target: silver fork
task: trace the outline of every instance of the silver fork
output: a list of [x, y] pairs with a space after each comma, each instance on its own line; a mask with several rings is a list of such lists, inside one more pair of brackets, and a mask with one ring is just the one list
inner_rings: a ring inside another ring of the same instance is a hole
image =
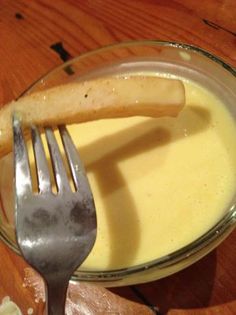
[[52, 128], [45, 128], [45, 132], [58, 193], [53, 193], [49, 170], [39, 131], [35, 126], [31, 127], [32, 139], [38, 179], [38, 192], [33, 192], [32, 181], [27, 149], [22, 133], [20, 120], [14, 114], [13, 119], [14, 149], [15, 187], [15, 204], [16, 234], [18, 245], [26, 261], [41, 274], [45, 281], [46, 289], [47, 315], [64, 315], [66, 295], [69, 280], [74, 271], [83, 262], [90, 252], [95, 242], [97, 227], [95, 207], [93, 198], [85, 172], [73, 142], [64, 126], [59, 127], [60, 135], [63, 143], [75, 188], [75, 193], [71, 188], [57, 143]]

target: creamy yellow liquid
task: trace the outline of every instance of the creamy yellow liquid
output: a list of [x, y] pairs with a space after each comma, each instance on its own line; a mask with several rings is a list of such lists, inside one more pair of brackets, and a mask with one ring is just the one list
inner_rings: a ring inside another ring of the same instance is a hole
[[98, 225], [97, 240], [91, 253], [83, 265], [84, 269], [110, 269], [121, 268], [146, 262], [170, 253], [188, 244], [200, 236], [216, 223], [225, 212], [235, 191], [236, 183], [236, 129], [234, 121], [222, 103], [210, 92], [192, 83], [185, 82], [186, 94], [186, 106], [178, 118], [165, 118], [155, 119], [139, 117], [98, 121], [69, 127], [71, 133], [77, 144], [88, 174], [94, 196], [97, 211]]
[[[104, 120], [70, 126], [69, 129], [77, 145], [88, 174], [94, 196], [97, 211], [98, 227], [97, 240], [91, 253], [82, 266], [84, 269], [101, 270], [121, 268], [144, 263], [175, 251], [195, 240], [208, 230], [223, 216], [233, 197], [236, 185], [236, 127], [232, 117], [220, 100], [204, 88], [189, 82], [185, 82], [186, 96], [186, 106], [177, 118], [163, 118], [155, 119], [140, 117]], [[4, 180], [2, 191], [2, 196], [9, 196], [4, 202], [7, 209], [13, 210], [12, 186], [11, 181], [6, 181], [9, 177], [12, 170], [12, 164], [1, 167]], [[13, 211], [9, 220], [13, 223]]]

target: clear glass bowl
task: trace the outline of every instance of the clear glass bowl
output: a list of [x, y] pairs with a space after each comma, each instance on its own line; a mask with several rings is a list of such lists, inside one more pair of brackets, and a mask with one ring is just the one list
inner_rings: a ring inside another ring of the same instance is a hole
[[[126, 73], [130, 71], [142, 71], [143, 67], [150, 67], [151, 72], [154, 66], [160, 73], [183, 77], [199, 83], [211, 90], [222, 99], [234, 117], [236, 117], [236, 71], [217, 57], [199, 48], [183, 44], [159, 41], [135, 41], [109, 46], [84, 54], [63, 64], [47, 74], [31, 86], [25, 93], [30, 93], [76, 80], [82, 80], [113, 73]], [[218, 223], [198, 239], [184, 247], [163, 257], [133, 267], [116, 270], [102, 271], [77, 270], [72, 279], [78, 281], [84, 280], [100, 284], [106, 286], [117, 286], [140, 283], [150, 281], [164, 277], [176, 272], [194, 263], [213, 249], [234, 229], [236, 222], [235, 195], [230, 205], [226, 210], [224, 215]], [[20, 254], [15, 241], [13, 213], [13, 203], [4, 192], [12, 186], [12, 182], [3, 181], [3, 172], [0, 181], [0, 238], [16, 252]]]

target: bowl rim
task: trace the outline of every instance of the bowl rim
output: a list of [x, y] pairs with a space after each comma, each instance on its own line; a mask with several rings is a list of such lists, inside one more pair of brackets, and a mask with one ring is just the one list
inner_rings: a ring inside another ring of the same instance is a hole
[[[195, 240], [187, 245], [169, 254], [153, 260], [130, 267], [118, 269], [111, 269], [103, 271], [83, 270], [77, 270], [76, 275], [72, 276], [72, 280], [80, 280], [104, 282], [118, 280], [125, 277], [155, 268], [162, 269], [166, 267], [169, 267], [192, 256], [204, 248], [208, 246], [221, 236], [228, 234], [236, 227], [236, 205], [233, 205], [226, 213], [212, 228]], [[86, 52], [65, 62], [49, 71], [34, 82], [17, 98], [19, 98], [29, 92], [44, 80], [51, 76], [76, 62], [88, 57], [111, 49], [134, 46], [143, 46], [141, 45], [154, 46], [171, 47], [193, 52], [199, 54], [216, 63], [222, 67], [230, 73], [236, 78], [236, 69], [232, 66], [228, 64], [220, 58], [201, 48], [193, 45], [169, 41], [153, 40], [131, 40], [104, 46], [91, 51]], [[14, 243], [7, 237], [7, 233], [0, 227], [0, 239], [4, 241], [12, 250], [18, 254], [20, 253]]]
[[63, 63], [46, 72], [45, 74], [41, 75], [38, 79], [28, 86], [28, 88], [21, 93], [16, 99], [17, 99], [23, 96], [27, 93], [30, 93], [31, 89], [35, 87], [42, 80], [47, 78], [52, 75], [56, 72], [66, 68], [76, 62], [88, 57], [99, 53], [108, 50], [116, 48], [120, 48], [128, 46], [155, 45], [159, 46], [168, 47], [179, 48], [187, 51], [191, 51], [199, 54], [210, 59], [214, 62], [218, 64], [228, 71], [236, 78], [236, 68], [230, 65], [221, 58], [213, 54], [206, 50], [195, 45], [178, 42], [150, 39], [152, 40], [130, 40], [124, 41], [117, 43], [105, 45], [101, 47], [85, 52], [81, 54], [76, 57], [74, 57]]

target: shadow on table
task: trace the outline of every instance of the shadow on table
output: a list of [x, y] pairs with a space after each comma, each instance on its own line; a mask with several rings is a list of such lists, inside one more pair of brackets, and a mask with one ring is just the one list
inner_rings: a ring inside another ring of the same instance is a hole
[[136, 287], [141, 293], [141, 294], [147, 298], [151, 305], [156, 305], [160, 309], [161, 313], [165, 313], [171, 309], [185, 309], [200, 308], [208, 306], [211, 299], [212, 290], [213, 290], [216, 271], [216, 264], [217, 256], [215, 251], [205, 258], [188, 268], [178, 273], [150, 284], [144, 284]]
[[[217, 249], [196, 263], [184, 270], [166, 278], [153, 282], [130, 287], [131, 291], [138, 293], [134, 299], [137, 301], [139, 297], [139, 302], [149, 304], [153, 306], [157, 306], [163, 315], [172, 309], [196, 309], [219, 305], [231, 302], [236, 299], [236, 275], [235, 271], [236, 255], [236, 244], [235, 240], [236, 236], [236, 229]], [[127, 293], [123, 288], [112, 289], [112, 291], [127, 298]]]

